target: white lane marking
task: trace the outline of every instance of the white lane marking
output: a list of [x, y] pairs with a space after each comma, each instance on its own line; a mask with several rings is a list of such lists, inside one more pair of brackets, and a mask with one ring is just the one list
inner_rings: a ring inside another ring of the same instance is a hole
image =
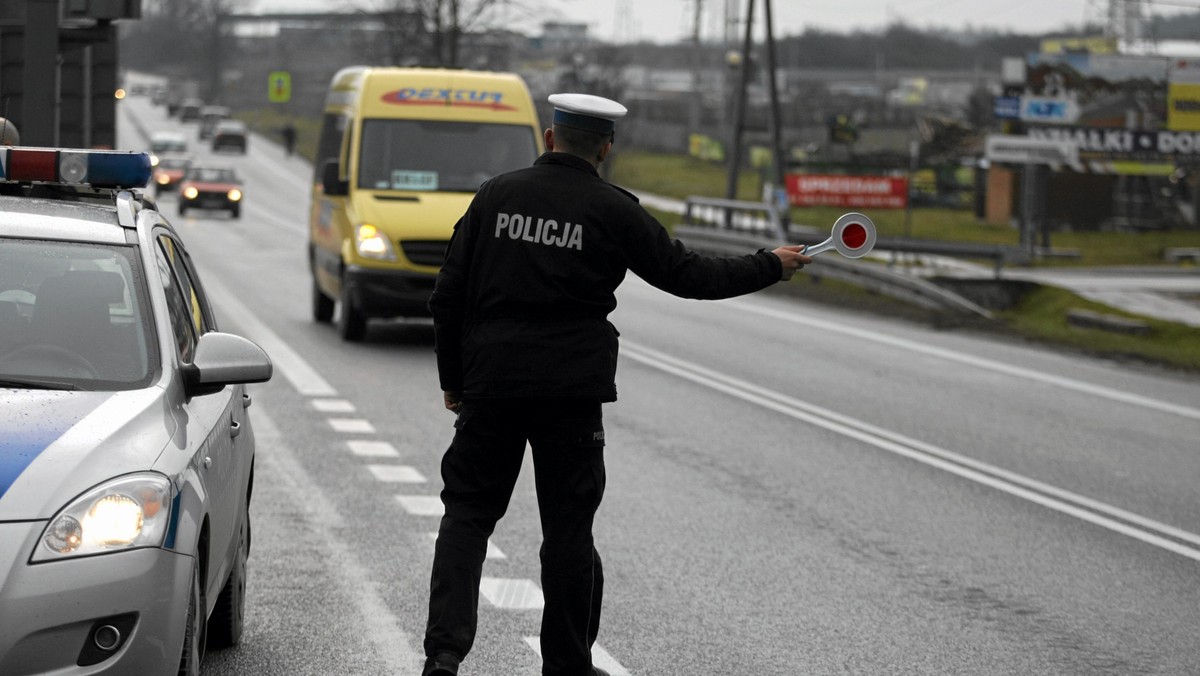
[[[629, 671], [619, 663], [603, 648], [598, 644], [593, 644], [591, 652], [593, 666], [605, 669], [612, 676], [631, 676]], [[532, 648], [540, 659], [542, 656], [540, 645], [540, 636], [524, 637], [525, 642]]]
[[913, 341], [868, 331], [789, 312], [763, 307], [747, 301], [730, 299], [721, 305], [783, 321], [817, 328], [899, 348], [971, 366], [1107, 399], [1200, 420], [1200, 408], [1177, 404], [1064, 377], [1058, 376]]
[[444, 511], [444, 507], [439, 497], [433, 496], [397, 495], [395, 498], [405, 511], [412, 515], [419, 516], [442, 516]]
[[336, 431], [344, 433], [375, 433], [375, 428], [368, 420], [362, 419], [332, 418], [328, 420], [331, 427]]
[[300, 394], [308, 396], [337, 397], [337, 391], [326, 381], [293, 349], [244, 305], [237, 298], [230, 290], [217, 280], [215, 275], [208, 275], [203, 282], [210, 294], [221, 296], [221, 303], [214, 303], [247, 333], [246, 337], [252, 340], [265, 350], [270, 358], [276, 371], [284, 376]]
[[319, 412], [336, 413], [351, 413], [356, 411], [354, 404], [347, 400], [341, 399], [315, 399], [310, 402], [313, 408]]
[[[621, 354], [643, 364], [763, 407], [988, 486], [1195, 560], [1200, 561], [1200, 535], [1137, 515], [1133, 513], [967, 457], [735, 378], [725, 375], [624, 340]], [[1191, 547], [1167, 538], [1173, 538], [1199, 546]]]
[[273, 482], [303, 523], [304, 530], [329, 553], [321, 558], [326, 562], [326, 584], [349, 600], [348, 613], [359, 615], [357, 630], [374, 645], [373, 653], [386, 667], [387, 673], [415, 673], [424, 658], [423, 651], [414, 650], [411, 646], [421, 647], [421, 639], [403, 630], [400, 621], [390, 610], [389, 604], [374, 591], [380, 588], [357, 558], [354, 548], [339, 538], [345, 522], [335, 505], [325, 494], [321, 486], [312, 480], [282, 437], [278, 428], [263, 407], [255, 407], [253, 415], [258, 460], [267, 476], [273, 477]]
[[[487, 544], [485, 559], [505, 560], [508, 558], [490, 538]], [[430, 538], [431, 544], [435, 543], [438, 536], [438, 532], [431, 532], [427, 534]]]
[[391, 483], [428, 483], [423, 474], [415, 468], [410, 466], [384, 465], [368, 465], [367, 468], [377, 481]]
[[385, 441], [359, 440], [351, 440], [346, 442], [348, 447], [353, 454], [360, 457], [399, 457], [399, 452], [393, 445]]
[[483, 577], [480, 584], [480, 593], [495, 607], [505, 609], [530, 610], [541, 610], [544, 605], [542, 591], [535, 582], [525, 579], [510, 579]]

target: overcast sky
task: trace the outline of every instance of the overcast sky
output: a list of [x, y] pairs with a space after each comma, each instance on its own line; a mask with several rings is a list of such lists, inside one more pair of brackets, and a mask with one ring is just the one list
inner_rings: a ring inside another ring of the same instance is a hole
[[[1085, 19], [1096, 19], [1110, 0], [771, 0], [776, 37], [801, 33], [808, 27], [835, 31], [876, 30], [900, 20], [917, 28], [992, 29], [1022, 33], [1067, 32], [1082, 25]], [[643, 39], [670, 43], [692, 35], [696, 2], [702, 2], [702, 34], [711, 40], [722, 36], [727, 3], [742, 8], [735, 13], [744, 18], [747, 0], [515, 0], [513, 4], [542, 8], [537, 14], [509, 9], [509, 21], [520, 33], [538, 35], [542, 21], [552, 20], [588, 23], [593, 37], [606, 41], [627, 42]], [[256, 0], [255, 8], [264, 11], [301, 11], [381, 6], [389, 0]], [[1166, 15], [1187, 11], [1177, 6], [1191, 3], [1158, 4], [1148, 0], [1149, 14]], [[763, 26], [764, 2], [756, 0], [756, 26]]]

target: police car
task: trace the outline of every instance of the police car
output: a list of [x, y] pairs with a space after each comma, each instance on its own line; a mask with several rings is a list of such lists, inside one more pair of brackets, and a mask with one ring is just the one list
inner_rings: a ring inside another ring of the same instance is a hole
[[0, 147], [0, 674], [197, 674], [205, 650], [237, 645], [242, 634], [255, 447], [245, 383], [268, 381], [273, 371], [269, 357], [253, 342], [218, 330], [212, 307], [180, 236], [155, 208], [131, 189], [144, 186], [151, 175], [149, 157], [143, 153]]

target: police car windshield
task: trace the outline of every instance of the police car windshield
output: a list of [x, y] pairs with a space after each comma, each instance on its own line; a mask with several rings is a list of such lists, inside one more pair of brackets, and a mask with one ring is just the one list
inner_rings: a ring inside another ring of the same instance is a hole
[[29, 382], [53, 382], [67, 389], [102, 390], [132, 389], [148, 385], [156, 352], [147, 317], [134, 247], [0, 238], [0, 380], [12, 383]]
[[358, 187], [362, 189], [384, 190], [462, 192], [475, 192], [483, 182], [500, 173], [528, 166], [536, 159], [536, 141], [533, 130], [529, 126], [416, 120], [364, 120], [361, 144], [361, 157], [358, 175]]

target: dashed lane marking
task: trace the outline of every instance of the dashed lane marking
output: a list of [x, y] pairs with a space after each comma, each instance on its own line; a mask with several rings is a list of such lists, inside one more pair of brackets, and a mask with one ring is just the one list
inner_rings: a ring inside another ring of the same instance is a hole
[[[592, 645], [592, 662], [594, 666], [604, 669], [612, 676], [631, 676], [629, 671], [619, 663], [603, 648], [598, 644]], [[540, 637], [536, 636], [525, 637], [525, 641], [541, 659]]]
[[503, 609], [528, 610], [541, 610], [544, 605], [544, 601], [541, 589], [533, 581], [525, 579], [508, 579], [483, 577], [480, 584], [480, 593], [495, 607]]
[[356, 411], [354, 404], [347, 400], [341, 399], [315, 399], [310, 401], [312, 406], [316, 411], [331, 413], [352, 413]]
[[332, 418], [327, 421], [335, 431], [346, 433], [374, 433], [375, 429], [371, 423], [364, 419]]
[[440, 517], [444, 511], [443, 505], [439, 497], [435, 496], [423, 496], [397, 495], [396, 499], [405, 511], [412, 515], [421, 516], [436, 516]]
[[428, 479], [415, 468], [410, 466], [384, 465], [368, 465], [367, 468], [377, 480], [390, 483], [426, 483]]
[[346, 442], [351, 452], [355, 455], [361, 457], [399, 457], [399, 452], [393, 445], [385, 441], [361, 440], [351, 440]]

